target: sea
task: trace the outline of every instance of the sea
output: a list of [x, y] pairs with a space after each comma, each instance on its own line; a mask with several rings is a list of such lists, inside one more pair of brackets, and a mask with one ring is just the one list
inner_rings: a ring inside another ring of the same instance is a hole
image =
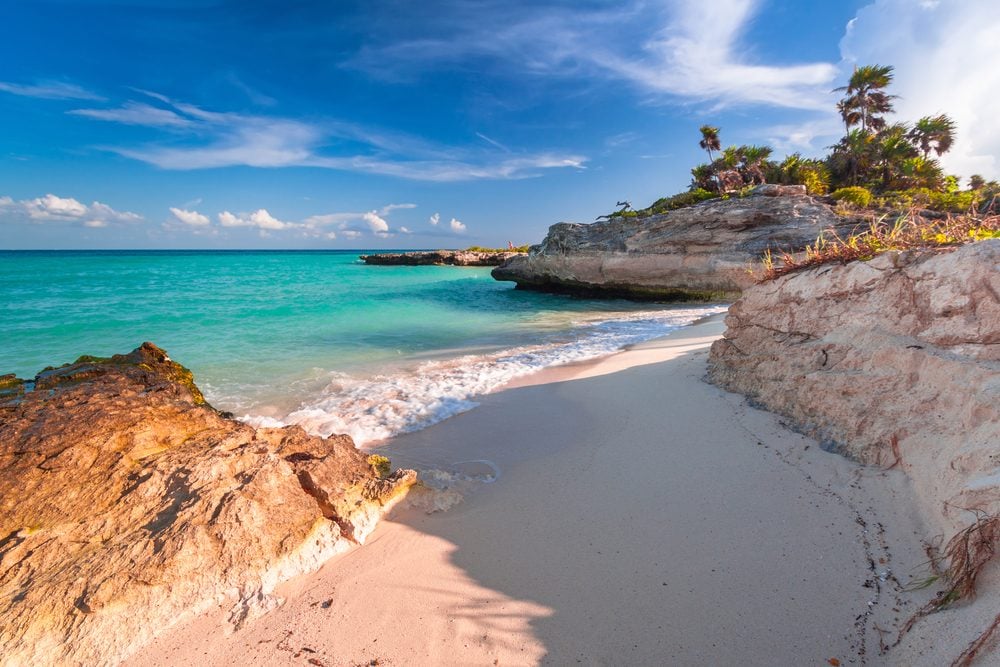
[[357, 258], [367, 250], [302, 251], [0, 251], [0, 372], [30, 378], [43, 368], [71, 362], [83, 354], [102, 356], [128, 352], [144, 341], [152, 341], [194, 372], [195, 380], [211, 404], [259, 427], [297, 423], [313, 434], [348, 433], [359, 446], [375, 445], [399, 433], [418, 430], [476, 406], [479, 399], [510, 381], [548, 367], [598, 358], [664, 334], [724, 309], [724, 305], [672, 306], [616, 300], [592, 300], [518, 290], [491, 278], [489, 268], [429, 266], [367, 266]]

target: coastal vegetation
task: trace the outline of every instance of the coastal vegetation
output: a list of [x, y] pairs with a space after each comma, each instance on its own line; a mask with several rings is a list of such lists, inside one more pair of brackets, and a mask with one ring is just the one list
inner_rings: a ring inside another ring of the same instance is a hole
[[529, 244], [525, 244], [519, 246], [500, 248], [485, 247], [476, 245], [470, 246], [464, 250], [468, 252], [496, 253], [515, 252], [527, 253], [530, 246]]
[[660, 199], [642, 210], [620, 210], [603, 217], [646, 217], [714, 198], [745, 197], [755, 186], [765, 183], [805, 186], [808, 195], [829, 197], [845, 215], [865, 211], [888, 213], [919, 209], [942, 213], [1000, 213], [1000, 184], [975, 173], [967, 178], [962, 189], [960, 176], [946, 174], [938, 159], [952, 148], [958, 127], [946, 113], [925, 116], [912, 122], [889, 120], [896, 96], [888, 92], [894, 77], [894, 67], [876, 64], [856, 67], [847, 84], [834, 90], [844, 95], [835, 105], [846, 132], [823, 157], [811, 158], [796, 152], [779, 160], [772, 159], [774, 150], [768, 145], [722, 145], [720, 127], [701, 125], [699, 147], [707, 152], [708, 162], [694, 166], [688, 191]]

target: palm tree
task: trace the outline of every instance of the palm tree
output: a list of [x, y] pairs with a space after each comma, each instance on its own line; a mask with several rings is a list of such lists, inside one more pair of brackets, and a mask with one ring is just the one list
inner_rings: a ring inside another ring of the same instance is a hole
[[761, 146], [751, 145], [749, 146], [742, 146], [738, 149], [741, 159], [740, 169], [745, 181], [749, 184], [758, 184], [766, 182], [763, 167], [764, 164], [774, 151], [770, 146]]
[[909, 132], [908, 137], [921, 151], [926, 161], [932, 149], [939, 157], [949, 150], [954, 140], [954, 132], [956, 128], [955, 122], [943, 113], [936, 116], [921, 118]]
[[715, 178], [713, 168], [708, 164], [701, 164], [691, 170], [692, 178], [691, 189], [701, 189], [713, 191], [718, 189], [718, 184]]
[[986, 184], [984, 177], [978, 174], [973, 174], [969, 179], [969, 188], [972, 190], [979, 190], [983, 188]]
[[857, 185], [861, 177], [867, 179], [871, 161], [874, 136], [860, 129], [855, 129], [849, 131], [836, 145], [832, 146], [833, 151], [829, 160], [829, 168], [841, 183], [845, 182], [852, 186]]
[[887, 127], [876, 136], [875, 149], [876, 157], [881, 168], [882, 190], [889, 190], [896, 175], [902, 171], [902, 167], [907, 159], [916, 157], [918, 151], [910, 142], [908, 138], [910, 129], [905, 123], [898, 123]]
[[847, 86], [836, 88], [833, 92], [846, 92], [846, 96], [838, 104], [838, 109], [848, 129], [860, 123], [863, 131], [877, 131], [885, 127], [885, 121], [881, 116], [893, 110], [892, 101], [896, 96], [887, 94], [885, 90], [893, 80], [893, 66], [866, 65], [855, 68]]
[[710, 164], [713, 160], [713, 151], [717, 151], [721, 150], [721, 144], [719, 136], [719, 128], [707, 125], [703, 125], [700, 129], [702, 137], [699, 143], [700, 147], [708, 152], [709, 160]]

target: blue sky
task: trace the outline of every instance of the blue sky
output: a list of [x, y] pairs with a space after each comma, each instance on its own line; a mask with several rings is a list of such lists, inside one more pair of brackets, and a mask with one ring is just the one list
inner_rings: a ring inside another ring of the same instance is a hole
[[1000, 3], [984, 0], [860, 0], [815, 3], [754, 0], [387, 2], [261, 2], [210, 0], [37, 0], [6, 3], [4, 37], [0, 45], [0, 245], [4, 248], [356, 248], [451, 247], [537, 242], [556, 221], [589, 222], [625, 198], [640, 206], [687, 187], [690, 168], [702, 159], [697, 128], [706, 122], [721, 126], [724, 143], [770, 143], [780, 153], [820, 154], [840, 133], [831, 88], [841, 85], [855, 62], [896, 65], [899, 116], [910, 118], [946, 110], [959, 122], [959, 139], [945, 166], [960, 175], [1000, 176], [1000, 122], [994, 112], [1000, 83], [995, 36], [1000, 28]]

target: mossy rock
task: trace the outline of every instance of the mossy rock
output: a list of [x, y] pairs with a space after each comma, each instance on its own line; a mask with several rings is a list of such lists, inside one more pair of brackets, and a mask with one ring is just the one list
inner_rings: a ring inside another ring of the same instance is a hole
[[382, 478], [388, 477], [391, 472], [391, 460], [383, 455], [373, 454], [368, 457], [367, 462], [378, 476]]

